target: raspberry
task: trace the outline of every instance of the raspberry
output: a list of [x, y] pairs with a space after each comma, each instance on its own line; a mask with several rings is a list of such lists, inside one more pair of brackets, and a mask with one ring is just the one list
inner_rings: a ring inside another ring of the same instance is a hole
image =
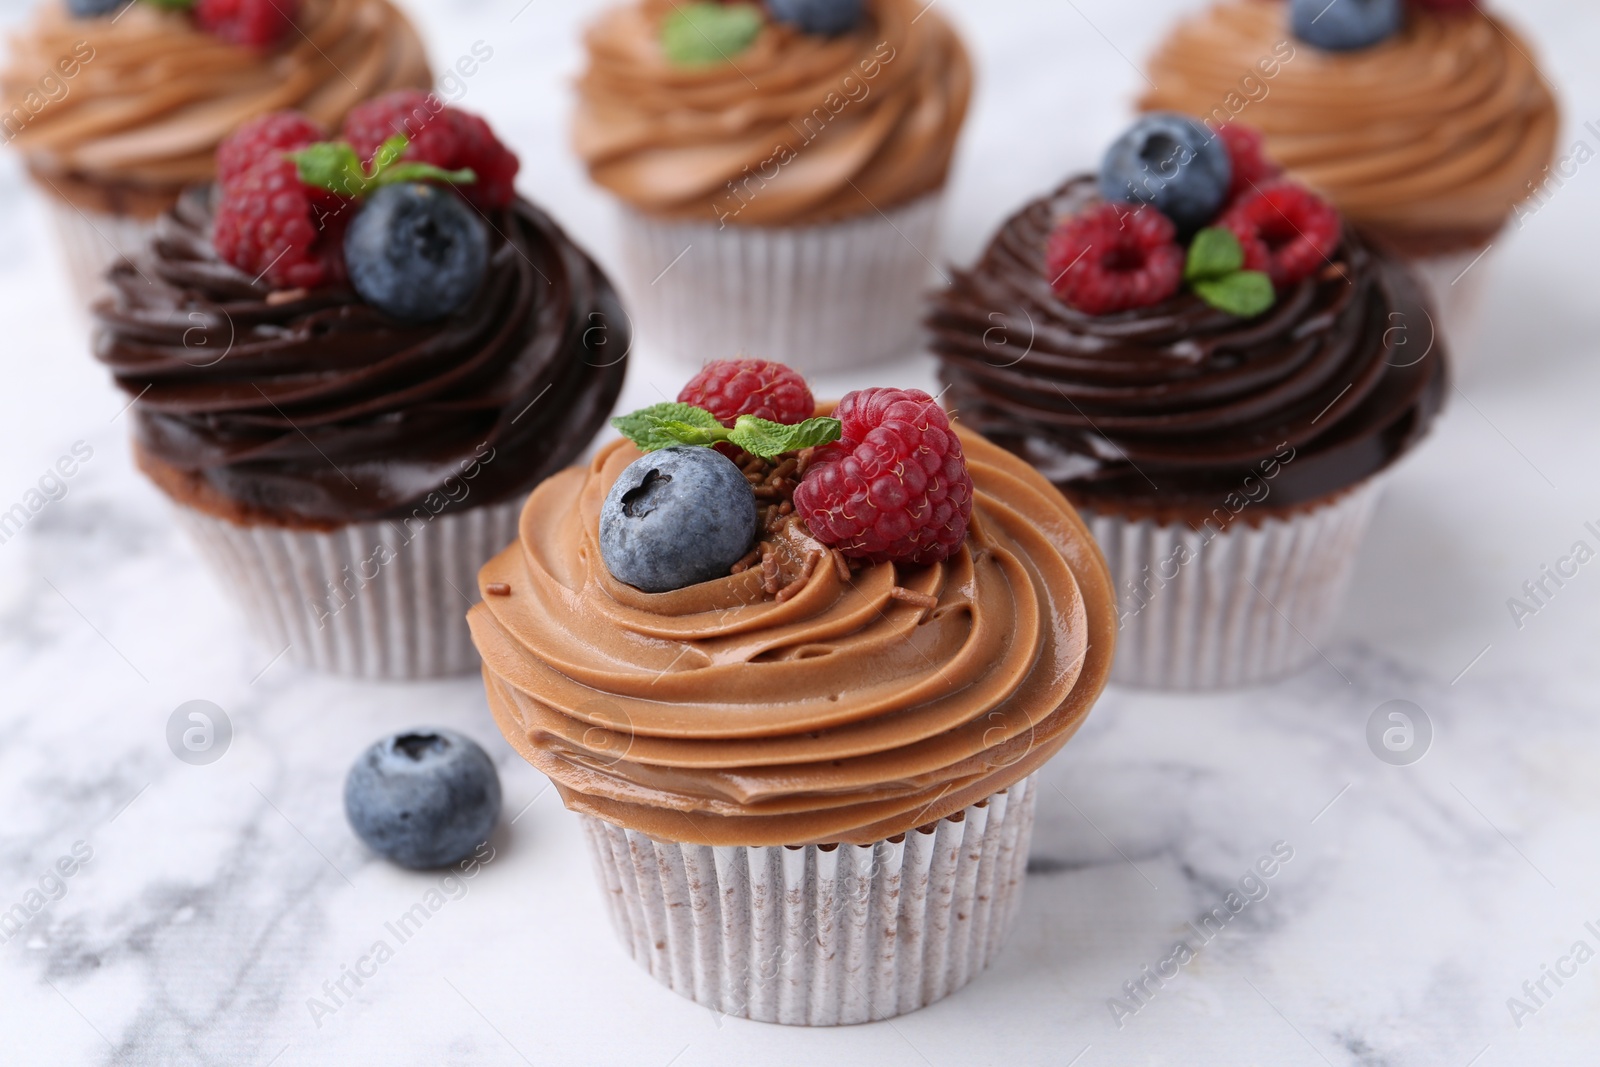
[[213, 243], [220, 257], [252, 277], [262, 276], [275, 288], [311, 288], [344, 280], [343, 232], [351, 214], [348, 202], [330, 192], [301, 184], [295, 163], [283, 156], [267, 157], [221, 191], [214, 224]]
[[803, 378], [795, 371], [782, 364], [758, 359], [716, 360], [708, 364], [687, 383], [677, 396], [678, 401], [708, 410], [726, 426], [731, 427], [739, 415], [747, 414], [786, 425], [799, 423], [815, 415], [815, 401]]
[[793, 504], [815, 538], [849, 556], [870, 561], [926, 565], [946, 560], [958, 550], [966, 535], [974, 490], [959, 439], [933, 398], [923, 391], [875, 388], [847, 393], [834, 412], [843, 424], [841, 441], [821, 448], [795, 491]]
[[448, 170], [472, 168], [477, 181], [459, 186], [458, 191], [481, 210], [507, 207], [515, 196], [514, 181], [520, 165], [516, 157], [497, 140], [487, 123], [480, 117], [441, 105], [437, 97], [417, 90], [398, 90], [358, 105], [346, 115], [341, 136], [353, 146], [359, 157], [368, 164], [383, 142], [399, 132], [411, 142], [401, 159], [432, 164]]
[[197, 23], [206, 32], [231, 43], [259, 48], [273, 46], [290, 32], [298, 15], [299, 0], [197, 0], [193, 9]]
[[260, 116], [243, 124], [220, 143], [216, 157], [217, 180], [225, 187], [238, 180], [258, 162], [270, 154], [295, 150], [327, 139], [326, 131], [309, 117], [294, 111], [280, 111]]
[[1341, 241], [1342, 223], [1335, 207], [1301, 187], [1285, 181], [1244, 197], [1225, 212], [1217, 224], [1233, 232], [1243, 248], [1245, 269], [1266, 271], [1276, 288], [1281, 290], [1315, 274], [1331, 257]]
[[1226, 198], [1226, 203], [1231, 203], [1241, 195], [1269, 182], [1281, 173], [1281, 168], [1265, 157], [1262, 134], [1253, 127], [1230, 123], [1217, 126], [1214, 131], [1227, 150], [1232, 166], [1232, 179]]
[[1107, 201], [1063, 222], [1048, 240], [1046, 266], [1056, 294], [1069, 305], [1088, 314], [1097, 315], [1157, 304], [1176, 293], [1181, 283], [1185, 257], [1183, 249], [1176, 244], [1174, 223], [1153, 207]]

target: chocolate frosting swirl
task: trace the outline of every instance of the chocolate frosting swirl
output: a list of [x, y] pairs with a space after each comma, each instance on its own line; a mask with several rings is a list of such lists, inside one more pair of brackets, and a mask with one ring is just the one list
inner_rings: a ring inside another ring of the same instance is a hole
[[1408, 270], [1349, 231], [1324, 271], [1282, 293], [1271, 310], [1247, 321], [1218, 310], [1185, 291], [1156, 306], [1102, 316], [1083, 314], [1056, 298], [1044, 264], [1047, 239], [1061, 219], [1099, 202], [1095, 178], [1083, 175], [1022, 209], [1003, 225], [974, 269], [956, 274], [951, 288], [936, 296], [930, 322], [949, 404], [967, 423], [1033, 463], [1076, 503], [1120, 514], [1182, 520], [1206, 515], [1271, 462], [1273, 508], [1303, 505], [1353, 485], [1386, 467], [1425, 434], [1447, 388], [1445, 357], [1417, 283]]
[[[48, 101], [16, 134], [15, 143], [36, 173], [46, 177], [169, 189], [174, 198], [181, 187], [213, 178], [215, 148], [227, 134], [249, 118], [278, 109], [299, 109], [332, 129], [355, 104], [397, 88], [431, 88], [432, 78], [421, 42], [405, 17], [386, 0], [302, 0], [296, 29], [273, 49], [259, 50], [228, 43], [199, 29], [187, 13], [162, 10], [154, 3], [134, 3], [116, 18], [74, 19], [61, 0], [44, 3], [31, 26], [13, 38], [9, 63], [0, 81], [6, 108], [21, 106], [29, 93], [39, 94], [41, 79], [52, 76], [66, 87], [65, 95]], [[76, 73], [66, 78], [57, 64], [76, 57]]]
[[210, 241], [212, 187], [195, 187], [161, 220], [147, 255], [112, 270], [113, 295], [96, 305], [96, 352], [134, 403], [135, 441], [142, 463], [165, 488], [207, 509], [251, 521], [314, 527], [407, 516], [470, 468], [470, 494], [445, 506], [473, 506], [517, 495], [579, 455], [605, 419], [620, 389], [632, 333], [608, 279], [544, 212], [523, 200], [491, 216], [489, 271], [478, 293], [463, 309], [436, 323], [410, 324], [391, 319], [344, 286], [276, 293], [218, 258]]
[[591, 64], [580, 80], [573, 142], [594, 180], [640, 211], [661, 217], [769, 226], [835, 221], [906, 203], [943, 186], [970, 97], [972, 76], [968, 55], [950, 24], [918, 0], [867, 0], [868, 16], [856, 30], [833, 38], [803, 33], [785, 24], [769, 22], [751, 46], [728, 62], [687, 68], [669, 62], [660, 45], [661, 22], [679, 6], [671, 0], [644, 0], [606, 13], [586, 35]]
[[[612, 482], [640, 453], [625, 440], [606, 446], [589, 467], [565, 470], [536, 488], [521, 515], [520, 538], [479, 573], [486, 598], [468, 616], [483, 661], [490, 705], [503, 732], [524, 757], [554, 780], [567, 806], [660, 838], [716, 845], [868, 844], [937, 821], [1020, 781], [1056, 752], [1079, 726], [1106, 682], [1117, 624], [1105, 563], [1079, 517], [1043, 479], [1011, 455], [958, 427], [976, 489], [970, 531], [964, 548], [943, 564], [918, 569], [873, 564], [843, 577], [800, 526], [778, 545], [801, 589], [782, 603], [763, 595], [757, 569], [665, 594], [645, 594], [615, 581], [604, 568], [597, 543], [599, 509]], [[931, 610], [892, 596], [896, 585], [937, 599]]]
[[[1442, 230], [1480, 244], [1501, 226], [1553, 158], [1559, 118], [1553, 95], [1531, 58], [1531, 48], [1509, 26], [1478, 11], [1432, 13], [1412, 5], [1403, 30], [1375, 47], [1330, 53], [1296, 41], [1288, 25], [1288, 4], [1276, 0], [1227, 0], [1178, 25], [1148, 63], [1155, 87], [1141, 97], [1140, 106], [1227, 118], [1229, 95], [1242, 108], [1237, 119], [1264, 131], [1269, 153], [1298, 179], [1329, 197], [1356, 226], [1399, 239]], [[1271, 59], [1285, 40], [1295, 49], [1291, 59], [1277, 66]], [[1268, 79], [1256, 65], [1263, 59], [1278, 70]]]

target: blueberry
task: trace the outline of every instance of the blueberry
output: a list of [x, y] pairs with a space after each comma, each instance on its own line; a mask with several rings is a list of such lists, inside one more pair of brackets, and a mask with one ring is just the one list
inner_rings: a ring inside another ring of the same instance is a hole
[[1291, 0], [1291, 24], [1293, 33], [1301, 40], [1315, 47], [1332, 51], [1355, 50], [1375, 45], [1398, 32], [1403, 22], [1404, 9], [1402, 0]]
[[421, 869], [445, 866], [465, 858], [487, 838], [499, 819], [502, 795], [495, 767], [483, 749], [467, 737], [449, 730], [421, 730], [392, 735], [373, 744], [354, 762], [345, 782], [346, 817], [357, 835], [373, 850], [403, 867]]
[[1225, 145], [1200, 121], [1179, 113], [1159, 112], [1145, 115], [1111, 145], [1103, 159], [1099, 181], [1101, 194], [1108, 200], [1151, 204], [1172, 220], [1182, 236], [1190, 234], [1212, 221], [1221, 209], [1232, 178], [1232, 165]]
[[727, 575], [731, 567], [749, 552], [757, 531], [757, 512], [753, 490], [741, 470], [730, 460], [710, 447], [676, 446], [649, 453], [626, 467], [608, 493], [600, 516], [600, 543], [603, 560], [614, 578], [647, 592], [665, 592]]
[[346, 233], [343, 247], [352, 284], [365, 301], [398, 318], [413, 321], [429, 321], [445, 317], [465, 305], [480, 288], [488, 266], [488, 237], [482, 220], [451, 190], [421, 183], [401, 183], [382, 187], [368, 197]]
[[767, 0], [768, 8], [774, 20], [792, 24], [804, 32], [821, 35], [834, 36], [850, 31], [861, 23], [865, 10], [864, 0]]
[[78, 18], [93, 18], [113, 13], [132, 0], [66, 0], [68, 9], [71, 15]]

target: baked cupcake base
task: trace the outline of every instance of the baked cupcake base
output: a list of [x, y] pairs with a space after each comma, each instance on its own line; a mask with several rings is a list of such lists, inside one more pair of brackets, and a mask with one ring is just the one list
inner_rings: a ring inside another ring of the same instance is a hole
[[1114, 683], [1171, 690], [1230, 688], [1260, 684], [1294, 672], [1316, 657], [1339, 612], [1352, 577], [1356, 556], [1381, 494], [1381, 478], [1374, 478], [1304, 510], [1254, 521], [1247, 511], [1222, 531], [1126, 517], [1079, 508], [1104, 553], [1118, 594], [1119, 635], [1110, 678]]
[[411, 679], [463, 674], [476, 670], [480, 662], [464, 617], [477, 598], [476, 572], [483, 563], [516, 538], [521, 499], [439, 514], [425, 523], [362, 522], [323, 532], [268, 525], [242, 525], [180, 504], [177, 516], [225, 588], [229, 589], [263, 647], [302, 667], [374, 679]]
[[690, 364], [742, 354], [781, 362], [806, 373], [841, 370], [896, 357], [917, 347], [919, 312], [936, 247], [942, 193], [932, 193], [902, 206], [838, 223], [792, 227], [760, 227], [659, 220], [625, 207], [621, 218], [626, 292], [644, 329], [674, 357]]
[[585, 815], [581, 816], [615, 929], [634, 959], [667, 987], [715, 1011], [764, 1022], [820, 1026], [876, 1021], [917, 1010], [963, 987], [997, 957], [1014, 920], [1025, 873], [1035, 806], [1035, 780], [1032, 776], [935, 824], [875, 844], [756, 847], [693, 845], [661, 840]]

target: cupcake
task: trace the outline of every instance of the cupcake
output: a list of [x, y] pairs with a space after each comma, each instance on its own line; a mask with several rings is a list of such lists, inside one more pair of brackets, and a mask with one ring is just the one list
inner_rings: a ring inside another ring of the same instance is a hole
[[589, 66], [579, 82], [574, 144], [594, 180], [621, 202], [625, 289], [648, 331], [674, 356], [698, 366], [711, 353], [748, 351], [808, 370], [840, 369], [909, 352], [915, 347], [919, 298], [936, 252], [940, 198], [971, 91], [971, 69], [965, 49], [949, 23], [919, 0], [769, 0], [767, 6], [643, 0], [606, 13], [587, 34]]
[[1436, 341], [1421, 285], [1402, 262], [1369, 242], [1314, 193], [1272, 174], [1249, 131], [1226, 125], [1218, 137], [1194, 118], [1163, 114], [1143, 118], [1109, 150], [1100, 175], [1080, 175], [1022, 208], [1002, 225], [977, 264], [934, 299], [930, 322], [947, 402], [965, 423], [1032, 464], [1080, 509], [1106, 555], [1119, 597], [1119, 651], [1113, 681], [1171, 689], [1243, 686], [1287, 674], [1315, 657], [1340, 607], [1385, 472], [1426, 434], [1448, 388], [1443, 346]]
[[1488, 272], [1480, 259], [1523, 225], [1554, 156], [1560, 116], [1551, 90], [1535, 64], [1532, 47], [1508, 25], [1469, 0], [1370, 0], [1329, 5], [1326, 0], [1226, 0], [1177, 25], [1149, 62], [1150, 89], [1139, 102], [1147, 110], [1174, 110], [1200, 115], [1210, 125], [1242, 120], [1264, 133], [1267, 153], [1293, 176], [1333, 202], [1364, 236], [1413, 264], [1451, 331], [1463, 337]]
[[1072, 507], [1027, 465], [948, 419], [926, 392], [869, 388], [817, 409], [795, 372], [768, 364], [713, 363], [679, 401], [615, 420], [627, 437], [536, 488], [523, 510], [517, 540], [479, 574], [485, 598], [470, 614], [493, 714], [510, 743], [553, 782], [583, 824], [615, 928], [634, 959], [670, 988], [721, 1013], [786, 1024], [830, 1025], [882, 1019], [919, 1008], [958, 989], [995, 958], [1018, 910], [1040, 768], [1079, 727], [1105, 682], [1114, 645], [1113, 596], [1101, 557]]
[[421, 42], [405, 17], [385, 0], [46, 0], [30, 24], [12, 38], [8, 64], [0, 77], [6, 140], [21, 152], [34, 183], [52, 206], [74, 287], [86, 304], [101, 288], [102, 274], [113, 262], [142, 248], [159, 216], [173, 207], [185, 186], [211, 181], [217, 145], [240, 124], [265, 113], [296, 108], [323, 124], [335, 127], [355, 104], [394, 89], [430, 87], [432, 79]]
[[350, 114], [340, 140], [326, 140], [306, 116], [278, 113], [244, 127], [219, 150], [220, 184], [191, 188], [159, 221], [148, 247], [110, 272], [111, 294], [96, 304], [95, 351], [131, 399], [136, 463], [167, 496], [223, 586], [233, 591], [267, 650], [314, 668], [377, 678], [422, 677], [472, 671], [478, 662], [464, 621], [477, 569], [515, 535], [519, 503], [533, 485], [581, 455], [620, 391], [629, 339], [627, 321], [605, 276], [544, 212], [512, 192], [517, 163], [480, 119], [447, 107], [424, 123], [414, 113], [422, 94], [403, 92], [365, 103]]

